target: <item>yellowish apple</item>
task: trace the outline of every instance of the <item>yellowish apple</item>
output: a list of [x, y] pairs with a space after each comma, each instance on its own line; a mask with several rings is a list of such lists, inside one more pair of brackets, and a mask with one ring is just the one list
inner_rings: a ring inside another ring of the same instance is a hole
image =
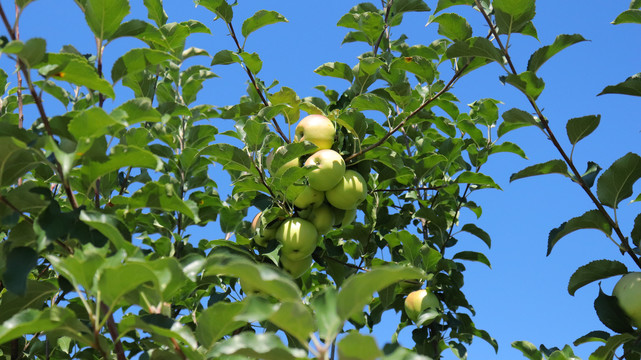
[[346, 210], [355, 209], [362, 201], [366, 199], [367, 193], [367, 184], [364, 178], [357, 172], [353, 170], [347, 170], [342, 178], [336, 186], [326, 191], [326, 198], [329, 203], [336, 208]]
[[304, 141], [310, 141], [321, 149], [330, 149], [333, 144], [336, 131], [334, 125], [331, 120], [322, 115], [314, 114], [304, 117], [295, 128], [295, 141], [299, 142]]
[[618, 303], [621, 308], [630, 318], [635, 326], [641, 327], [641, 272], [633, 272], [625, 275], [618, 281], [613, 290], [613, 294], [617, 299]]
[[316, 247], [318, 242], [319, 235], [314, 225], [310, 222], [301, 218], [289, 218], [281, 224], [276, 233], [276, 239], [282, 244], [281, 253], [285, 256], [292, 260], [301, 260], [308, 256], [310, 256]]
[[298, 194], [293, 202], [293, 205], [300, 209], [305, 209], [309, 207], [317, 207], [321, 205], [325, 200], [325, 196], [324, 192], [315, 189], [307, 185], [292, 185], [295, 186], [302, 186], [303, 190]]
[[345, 173], [345, 162], [341, 155], [335, 151], [328, 149], [320, 150], [310, 156], [305, 162], [305, 167], [317, 167], [308, 174], [308, 180], [309, 186], [319, 191], [326, 191], [336, 186], [341, 180]]
[[[406, 314], [412, 321], [417, 322], [421, 313], [430, 308], [442, 310], [442, 306], [438, 298], [428, 289], [422, 289], [411, 292], [406, 298], [404, 304]], [[421, 325], [429, 325], [434, 319], [427, 321]]]

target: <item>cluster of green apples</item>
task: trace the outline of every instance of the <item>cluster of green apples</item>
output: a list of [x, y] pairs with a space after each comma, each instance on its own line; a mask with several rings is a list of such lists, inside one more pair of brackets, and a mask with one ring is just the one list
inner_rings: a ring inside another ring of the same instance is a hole
[[[280, 254], [280, 265], [296, 279], [308, 270], [312, 263], [312, 254], [323, 235], [333, 228], [351, 224], [356, 216], [356, 208], [367, 196], [367, 185], [365, 179], [357, 172], [346, 168], [345, 162], [341, 155], [332, 149], [336, 130], [332, 121], [322, 115], [309, 115], [300, 121], [295, 130], [295, 142], [308, 141], [316, 145], [318, 150], [309, 156], [302, 165], [311, 169], [304, 182], [295, 184], [295, 191], [291, 191], [295, 196], [288, 200], [295, 210], [293, 216], [273, 224], [260, 228], [260, 214], [255, 217], [252, 226], [255, 233], [254, 240], [259, 246], [266, 246], [270, 240], [275, 238], [281, 245]], [[293, 159], [273, 173], [282, 174], [289, 168], [301, 165], [300, 159]]]

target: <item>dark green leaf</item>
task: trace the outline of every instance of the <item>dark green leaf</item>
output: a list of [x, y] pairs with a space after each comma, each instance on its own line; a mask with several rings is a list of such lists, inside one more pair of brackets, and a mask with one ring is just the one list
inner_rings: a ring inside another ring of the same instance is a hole
[[148, 11], [148, 18], [154, 21], [157, 25], [159, 27], [166, 24], [168, 17], [164, 9], [162, 0], [143, 0], [144, 4]]
[[641, 8], [641, 0], [631, 0], [631, 2], [629, 8], [632, 9], [636, 9]]
[[390, 70], [395, 70], [397, 69], [407, 71], [419, 77], [422, 82], [426, 82], [430, 83], [434, 81], [435, 74], [434, 65], [432, 62], [420, 56], [410, 56], [408, 57], [403, 57], [395, 59], [390, 65]]
[[154, 273], [143, 263], [127, 263], [101, 269], [98, 282], [98, 291], [101, 300], [107, 304], [110, 308], [114, 306], [121, 300], [123, 296], [130, 292], [134, 291], [144, 284], [150, 283], [156, 288], [158, 280]]
[[549, 255], [556, 244], [561, 238], [575, 231], [583, 229], [594, 229], [599, 230], [609, 236], [612, 232], [612, 229], [605, 217], [597, 210], [591, 210], [578, 217], [573, 218], [554, 229], [550, 231], [548, 239], [548, 246], [547, 255]]
[[325, 76], [329, 76], [344, 79], [351, 83], [354, 76], [351, 67], [345, 63], [337, 62], [333, 62], [329, 63], [326, 63], [320, 66], [313, 71], [320, 75]]
[[465, 18], [455, 13], [445, 13], [433, 18], [427, 23], [439, 23], [438, 33], [454, 41], [463, 41], [471, 37], [473, 33], [472, 28]]
[[321, 338], [326, 339], [334, 338], [341, 328], [343, 323], [337, 312], [337, 292], [334, 287], [328, 286], [313, 296], [310, 302], [310, 306], [314, 311], [314, 313]]
[[275, 11], [259, 10], [254, 15], [247, 19], [243, 22], [241, 31], [242, 35], [246, 38], [250, 34], [258, 29], [262, 27], [280, 22], [289, 22], [284, 16], [279, 13]]
[[[581, 177], [583, 181], [588, 187], [592, 187], [593, 186], [597, 176], [600, 172], [602, 169], [599, 165], [593, 162], [589, 161], [587, 165], [587, 168], [585, 172]], [[574, 177], [573, 180], [575, 180]]]
[[293, 336], [302, 343], [306, 343], [309, 341], [309, 337], [316, 331], [315, 320], [310, 309], [299, 300], [297, 301], [287, 301], [280, 304], [277, 311], [270, 315], [269, 320], [281, 329]]
[[379, 96], [372, 93], [367, 93], [356, 96], [351, 102], [351, 107], [359, 111], [374, 110], [381, 112], [386, 117], [391, 116], [391, 109], [389, 104], [386, 100]]
[[524, 151], [517, 145], [511, 142], [504, 142], [502, 143], [497, 145], [493, 145], [490, 149], [490, 154], [493, 154], [501, 152], [507, 152], [515, 154], [525, 159], [528, 159]]
[[518, 172], [511, 175], [510, 179], [511, 183], [512, 181], [528, 177], [555, 173], [560, 174], [564, 176], [569, 177], [567, 166], [565, 162], [561, 160], [550, 160], [550, 161], [543, 163], [530, 166]]
[[95, 68], [82, 56], [68, 53], [47, 54], [47, 63], [51, 65], [57, 65], [53, 73], [43, 73], [41, 68], [40, 73], [45, 76], [51, 76], [58, 80], [65, 81], [80, 86], [85, 86], [90, 89], [95, 90], [111, 98], [115, 98], [115, 94], [113, 89], [109, 82], [99, 76]]
[[608, 332], [604, 331], [591, 331], [591, 332], [575, 340], [573, 344], [576, 346], [586, 343], [591, 342], [599, 342], [606, 343], [610, 335]]
[[46, 41], [41, 38], [30, 38], [24, 45], [18, 54], [21, 61], [28, 67], [32, 68], [41, 63], [45, 57], [46, 47]]
[[637, 216], [634, 221], [634, 225], [631, 233], [631, 237], [633, 241], [633, 243], [637, 246], [641, 246], [641, 214], [637, 215]]
[[477, 57], [486, 58], [497, 62], [502, 65], [504, 61], [503, 55], [500, 49], [496, 48], [489, 40], [483, 37], [475, 37], [462, 41], [457, 41], [446, 50], [446, 55], [448, 58], [467, 57]]
[[97, 212], [82, 210], [79, 219], [86, 224], [97, 230], [111, 241], [115, 248], [120, 249], [124, 249], [129, 255], [133, 255], [139, 252], [139, 248], [131, 244], [131, 238], [128, 233], [126, 239], [122, 229], [125, 228], [123, 224], [119, 222], [116, 216], [104, 214]]
[[522, 110], [515, 108], [513, 108], [503, 113], [502, 117], [504, 122], [499, 125], [498, 134], [499, 138], [508, 132], [519, 128], [533, 125], [539, 127], [540, 127], [539, 120], [534, 117], [529, 113]]
[[641, 96], [641, 72], [630, 77], [623, 82], [613, 85], [608, 86], [602, 90], [603, 91], [597, 95], [610, 94], [620, 94], [636, 96]]
[[225, 355], [229, 356], [233, 355], [252, 358], [270, 360], [293, 360], [307, 357], [307, 352], [301, 349], [291, 348], [283, 344], [280, 337], [272, 333], [264, 333], [256, 334], [252, 332], [244, 332], [240, 334], [232, 337], [215, 345], [212, 350], [207, 353], [207, 358], [220, 358]]
[[214, 13], [224, 21], [227, 23], [231, 23], [233, 16], [233, 10], [231, 6], [224, 0], [196, 0], [195, 3], [204, 7]]
[[152, 169], [160, 169], [162, 166], [162, 162], [157, 156], [150, 152], [134, 146], [129, 146], [117, 145], [110, 149], [108, 156], [108, 160], [104, 162], [93, 161], [74, 171], [78, 171], [83, 176], [83, 182], [89, 186], [93, 186], [93, 182], [100, 177], [117, 170], [129, 167], [138, 167]]
[[637, 9], [630, 9], [623, 12], [617, 16], [617, 17], [612, 23], [616, 25], [624, 23], [630, 23], [641, 24], [641, 10]]
[[211, 65], [227, 65], [235, 63], [241, 63], [241, 59], [238, 54], [232, 51], [228, 50], [222, 50], [214, 55]]
[[189, 217], [197, 223], [199, 222], [198, 213], [196, 204], [189, 200], [182, 200], [172, 184], [163, 184], [156, 182], [149, 182], [140, 189], [133, 193], [130, 197], [116, 196], [110, 200], [115, 205], [121, 205], [126, 206], [130, 209], [143, 209], [147, 208], [168, 211], [175, 211]]
[[633, 194], [633, 185], [641, 176], [641, 156], [633, 153], [629, 153], [617, 160], [606, 170], [602, 174], [597, 183], [597, 196], [603, 205], [613, 208], [617, 208], [619, 203]]
[[12, 137], [0, 137], [0, 186], [8, 186], [14, 184], [15, 181], [37, 165], [40, 160], [34, 151], [30, 149], [23, 143]]
[[515, 341], [510, 345], [514, 348], [520, 351], [524, 356], [530, 360], [540, 360], [544, 359], [543, 354], [537, 349], [535, 345], [529, 342], [525, 341]]
[[495, 0], [492, 2], [496, 23], [500, 34], [504, 34], [519, 33], [531, 26], [531, 21], [535, 15], [535, 0]]
[[130, 8], [128, 0], [86, 0], [85, 17], [88, 25], [96, 37], [101, 40], [107, 39], [117, 30], [125, 16], [129, 13]]
[[562, 34], [557, 36], [554, 42], [550, 45], [543, 46], [532, 54], [528, 62], [527, 70], [536, 73], [543, 64], [555, 55], [566, 48], [580, 42], [587, 40], [578, 34], [569, 35], [565, 34]]
[[19, 296], [25, 296], [27, 288], [27, 279], [30, 273], [37, 264], [38, 255], [32, 248], [26, 247], [15, 247], [8, 252], [6, 260], [6, 267], [5, 271], [2, 275], [3, 283], [7, 290]]
[[622, 275], [628, 273], [627, 267], [622, 263], [618, 261], [604, 260], [596, 260], [578, 268], [570, 278], [568, 286], [568, 291], [570, 295], [574, 296], [575, 292], [582, 287], [593, 282], [611, 277], [617, 275]]
[[424, 273], [415, 268], [389, 265], [374, 268], [370, 271], [365, 273], [360, 273], [350, 277], [344, 282], [337, 298], [337, 307], [338, 313], [342, 320], [346, 320], [364, 308], [371, 300], [374, 293], [383, 289], [390, 285], [402, 280], [419, 279], [424, 278]]
[[501, 190], [500, 186], [494, 182], [494, 181], [491, 177], [481, 173], [477, 173], [469, 171], [465, 171], [458, 176], [455, 180], [458, 183], [463, 183], [479, 185], [484, 188], [487, 187], [493, 188]]
[[483, 230], [474, 224], [470, 223], [463, 225], [463, 226], [460, 231], [464, 231], [476, 236], [477, 237], [481, 239], [490, 249], [491, 245], [491, 239], [488, 233]]
[[210, 146], [201, 153], [204, 155], [211, 155], [214, 161], [222, 165], [225, 170], [235, 170], [253, 172], [254, 170], [252, 160], [246, 152], [232, 145], [226, 144], [215, 144]]
[[49, 282], [33, 280], [27, 280], [26, 292], [21, 297], [11, 292], [4, 293], [0, 305], [0, 324], [1, 324], [15, 314], [16, 314], [25, 309], [33, 309], [40, 310], [44, 308], [45, 301], [59, 291], [58, 287]]
[[452, 6], [461, 5], [463, 5], [474, 6], [475, 4], [474, 0], [438, 0], [438, 3], [434, 13], [437, 13], [443, 10]]
[[530, 71], [526, 71], [517, 75], [511, 74], [501, 77], [501, 81], [508, 84], [512, 85], [529, 97], [536, 100], [541, 93], [544, 89], [545, 85], [544, 81], [541, 78], [537, 77], [535, 73]]
[[584, 117], [569, 119], [566, 125], [566, 130], [570, 143], [574, 145], [587, 136], [593, 132], [599, 125], [601, 116], [599, 115], [589, 115]]
[[600, 320], [605, 326], [614, 331], [620, 333], [631, 333], [633, 330], [629, 323], [629, 319], [628, 318], [618, 304], [618, 301], [615, 296], [606, 295], [599, 287], [599, 294], [594, 303], [594, 307]]
[[480, 262], [484, 264], [491, 268], [491, 264], [488, 258], [483, 254], [478, 252], [470, 251], [462, 251], [454, 255], [452, 259], [457, 259]]
[[380, 358], [383, 355], [377, 344], [375, 339], [371, 336], [362, 334], [356, 331], [351, 331], [339, 341], [337, 346], [340, 359], [361, 360], [372, 360]]
[[623, 344], [627, 342], [631, 342], [636, 339], [634, 335], [630, 333], [623, 334], [614, 335], [608, 338], [605, 345], [599, 347], [590, 355], [590, 359], [599, 360], [610, 360], [614, 358], [616, 350]]
[[235, 321], [234, 317], [243, 310], [244, 304], [238, 302], [232, 303], [218, 302], [201, 312], [197, 319], [198, 326], [196, 330], [196, 335], [199, 343], [207, 349], [211, 348], [219, 340], [224, 336], [231, 334], [231, 332], [245, 325], [245, 321]]
[[407, 12], [423, 12], [430, 11], [430, 9], [426, 3], [422, 0], [393, 0], [391, 12], [394, 14], [401, 14]]
[[[4, 344], [13, 339], [19, 338], [24, 335], [55, 330], [62, 332], [66, 335], [71, 335], [83, 345], [90, 346], [93, 340], [93, 335], [87, 336], [86, 332], [88, 329], [79, 322], [74, 312], [67, 308], [55, 306], [41, 311], [33, 309], [26, 309], [12, 316], [11, 318], [0, 325], [0, 343]], [[63, 327], [68, 326], [66, 329]]]

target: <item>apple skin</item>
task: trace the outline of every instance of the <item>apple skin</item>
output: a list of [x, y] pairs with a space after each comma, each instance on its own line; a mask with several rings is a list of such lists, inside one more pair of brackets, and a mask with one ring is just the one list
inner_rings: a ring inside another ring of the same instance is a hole
[[339, 209], [346, 210], [355, 209], [367, 196], [367, 184], [364, 178], [357, 172], [353, 170], [347, 170], [342, 178], [336, 186], [326, 191], [326, 199], [331, 205]]
[[344, 210], [332, 207], [334, 214], [334, 226], [341, 228], [348, 226], [356, 219], [357, 209]]
[[295, 128], [295, 141], [299, 142], [308, 141], [316, 145], [320, 149], [330, 149], [334, 142], [336, 130], [331, 120], [322, 115], [314, 114], [304, 117]]
[[[418, 319], [420, 314], [429, 308], [433, 308], [442, 309], [442, 305], [436, 296], [428, 289], [422, 289], [411, 292], [406, 298], [404, 305], [406, 314], [412, 321], [416, 322]], [[422, 324], [425, 325], [429, 325], [430, 321]]]
[[259, 212], [252, 221], [251, 228], [254, 235], [253, 239], [256, 244], [263, 247], [266, 247], [269, 241], [275, 238], [276, 232], [277, 229], [273, 228], [261, 227], [261, 222], [262, 212]]
[[319, 236], [318, 232], [313, 224], [306, 220], [299, 218], [289, 218], [283, 222], [276, 232], [276, 238], [282, 245], [281, 252], [283, 256], [287, 256], [291, 260], [301, 260], [312, 254], [317, 245]]
[[618, 281], [613, 290], [613, 294], [617, 299], [618, 303], [621, 308], [630, 318], [635, 326], [641, 327], [641, 272], [633, 272], [625, 275]]
[[303, 217], [314, 225], [320, 235], [324, 235], [332, 229], [334, 222], [334, 213], [333, 208], [327, 204], [323, 204], [318, 207], [312, 209], [307, 213]]
[[307, 175], [309, 186], [319, 191], [326, 191], [331, 189], [339, 183], [345, 174], [345, 162], [341, 155], [335, 151], [328, 149], [318, 151], [309, 157], [305, 162], [306, 167], [318, 166]]
[[304, 186], [302, 191], [296, 198], [293, 202], [293, 205], [300, 209], [305, 209], [309, 207], [313, 207], [314, 208], [320, 206], [324, 202], [325, 198], [324, 192], [315, 189], [309, 186]]
[[281, 265], [283, 269], [289, 273], [294, 279], [301, 277], [311, 266], [313, 261], [311, 255], [306, 257], [301, 260], [292, 260], [287, 256], [281, 255], [280, 260]]

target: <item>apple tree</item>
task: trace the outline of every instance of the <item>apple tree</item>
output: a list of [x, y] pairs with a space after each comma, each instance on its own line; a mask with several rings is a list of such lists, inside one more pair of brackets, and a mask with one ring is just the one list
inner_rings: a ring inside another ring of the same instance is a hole
[[[83, 54], [71, 43], [57, 51], [47, 48], [46, 36], [22, 39], [18, 27], [24, 8], [40, 6], [37, 0], [16, 0], [11, 8], [0, 2], [5, 37], [0, 50], [11, 66], [1, 72], [0, 151], [0, 351], [5, 358], [278, 359], [439, 359], [446, 351], [463, 360], [472, 341], [485, 341], [497, 350], [498, 343], [473, 321], [474, 310], [462, 290], [467, 261], [490, 265], [489, 259], [466, 241], [471, 238], [491, 246], [491, 236], [473, 222], [460, 221], [464, 211], [476, 219], [483, 213], [474, 193], [501, 187], [481, 170], [494, 154], [507, 152], [525, 158], [519, 145], [501, 139], [506, 133], [524, 126], [538, 126], [557, 148], [562, 159], [531, 166], [511, 178], [560, 172], [581, 186], [597, 207], [552, 232], [549, 249], [564, 235], [586, 227], [604, 231], [638, 265], [639, 221], [628, 239], [608, 211], [632, 195], [632, 185], [640, 177], [638, 155], [627, 154], [597, 178], [600, 168], [594, 163], [583, 175], [558, 143], [536, 99], [545, 86], [535, 71], [557, 52], [584, 39], [579, 35], [563, 35], [533, 54], [524, 73], [517, 72], [505, 42], [514, 33], [536, 36], [533, 0], [442, 0], [429, 5], [422, 0], [396, 0], [356, 3], [336, 24], [345, 29], [344, 43], [364, 49], [358, 58], [319, 64], [314, 74], [344, 81], [342, 88], [320, 85], [308, 93], [262, 76], [261, 49], [246, 49], [247, 38], [264, 27], [287, 22], [286, 14], [263, 9], [244, 19], [236, 15], [241, 3], [218, 0], [196, 0], [190, 11], [209, 14], [212, 23], [196, 21], [170, 22], [162, 0], [142, 0], [145, 12], [129, 20], [130, 0], [75, 0], [96, 43], [95, 53]], [[515, 108], [499, 114], [499, 100], [481, 97], [467, 106], [460, 103], [452, 88], [460, 78], [492, 62], [507, 70], [502, 79], [525, 95], [535, 112]], [[607, 359], [623, 344], [626, 359], [639, 359], [639, 336], [615, 299], [602, 293], [597, 299], [597, 313], [616, 334], [590, 333], [582, 341], [605, 341], [595, 357]], [[218, 69], [231, 66], [243, 69], [247, 90], [235, 104], [219, 104], [202, 90]], [[570, 292], [596, 280], [630, 272], [616, 260], [601, 260], [578, 270], [571, 280]], [[420, 13], [438, 26], [438, 37], [414, 45], [398, 29], [408, 13]], [[210, 53], [206, 44], [188, 47], [190, 37], [211, 34], [214, 26], [228, 33], [227, 49]], [[567, 134], [574, 145], [597, 127], [598, 116], [571, 119]], [[382, 341], [374, 336], [385, 312], [398, 314], [393, 337]], [[471, 6], [488, 27], [474, 31], [465, 16], [448, 11]], [[118, 54], [112, 63], [104, 62], [120, 38], [137, 39], [139, 46]], [[639, 95], [638, 76], [603, 91]], [[401, 346], [397, 337], [405, 327], [411, 330], [413, 347]], [[544, 356], [524, 341], [515, 343], [529, 357]], [[623, 18], [637, 22], [638, 0]]]

